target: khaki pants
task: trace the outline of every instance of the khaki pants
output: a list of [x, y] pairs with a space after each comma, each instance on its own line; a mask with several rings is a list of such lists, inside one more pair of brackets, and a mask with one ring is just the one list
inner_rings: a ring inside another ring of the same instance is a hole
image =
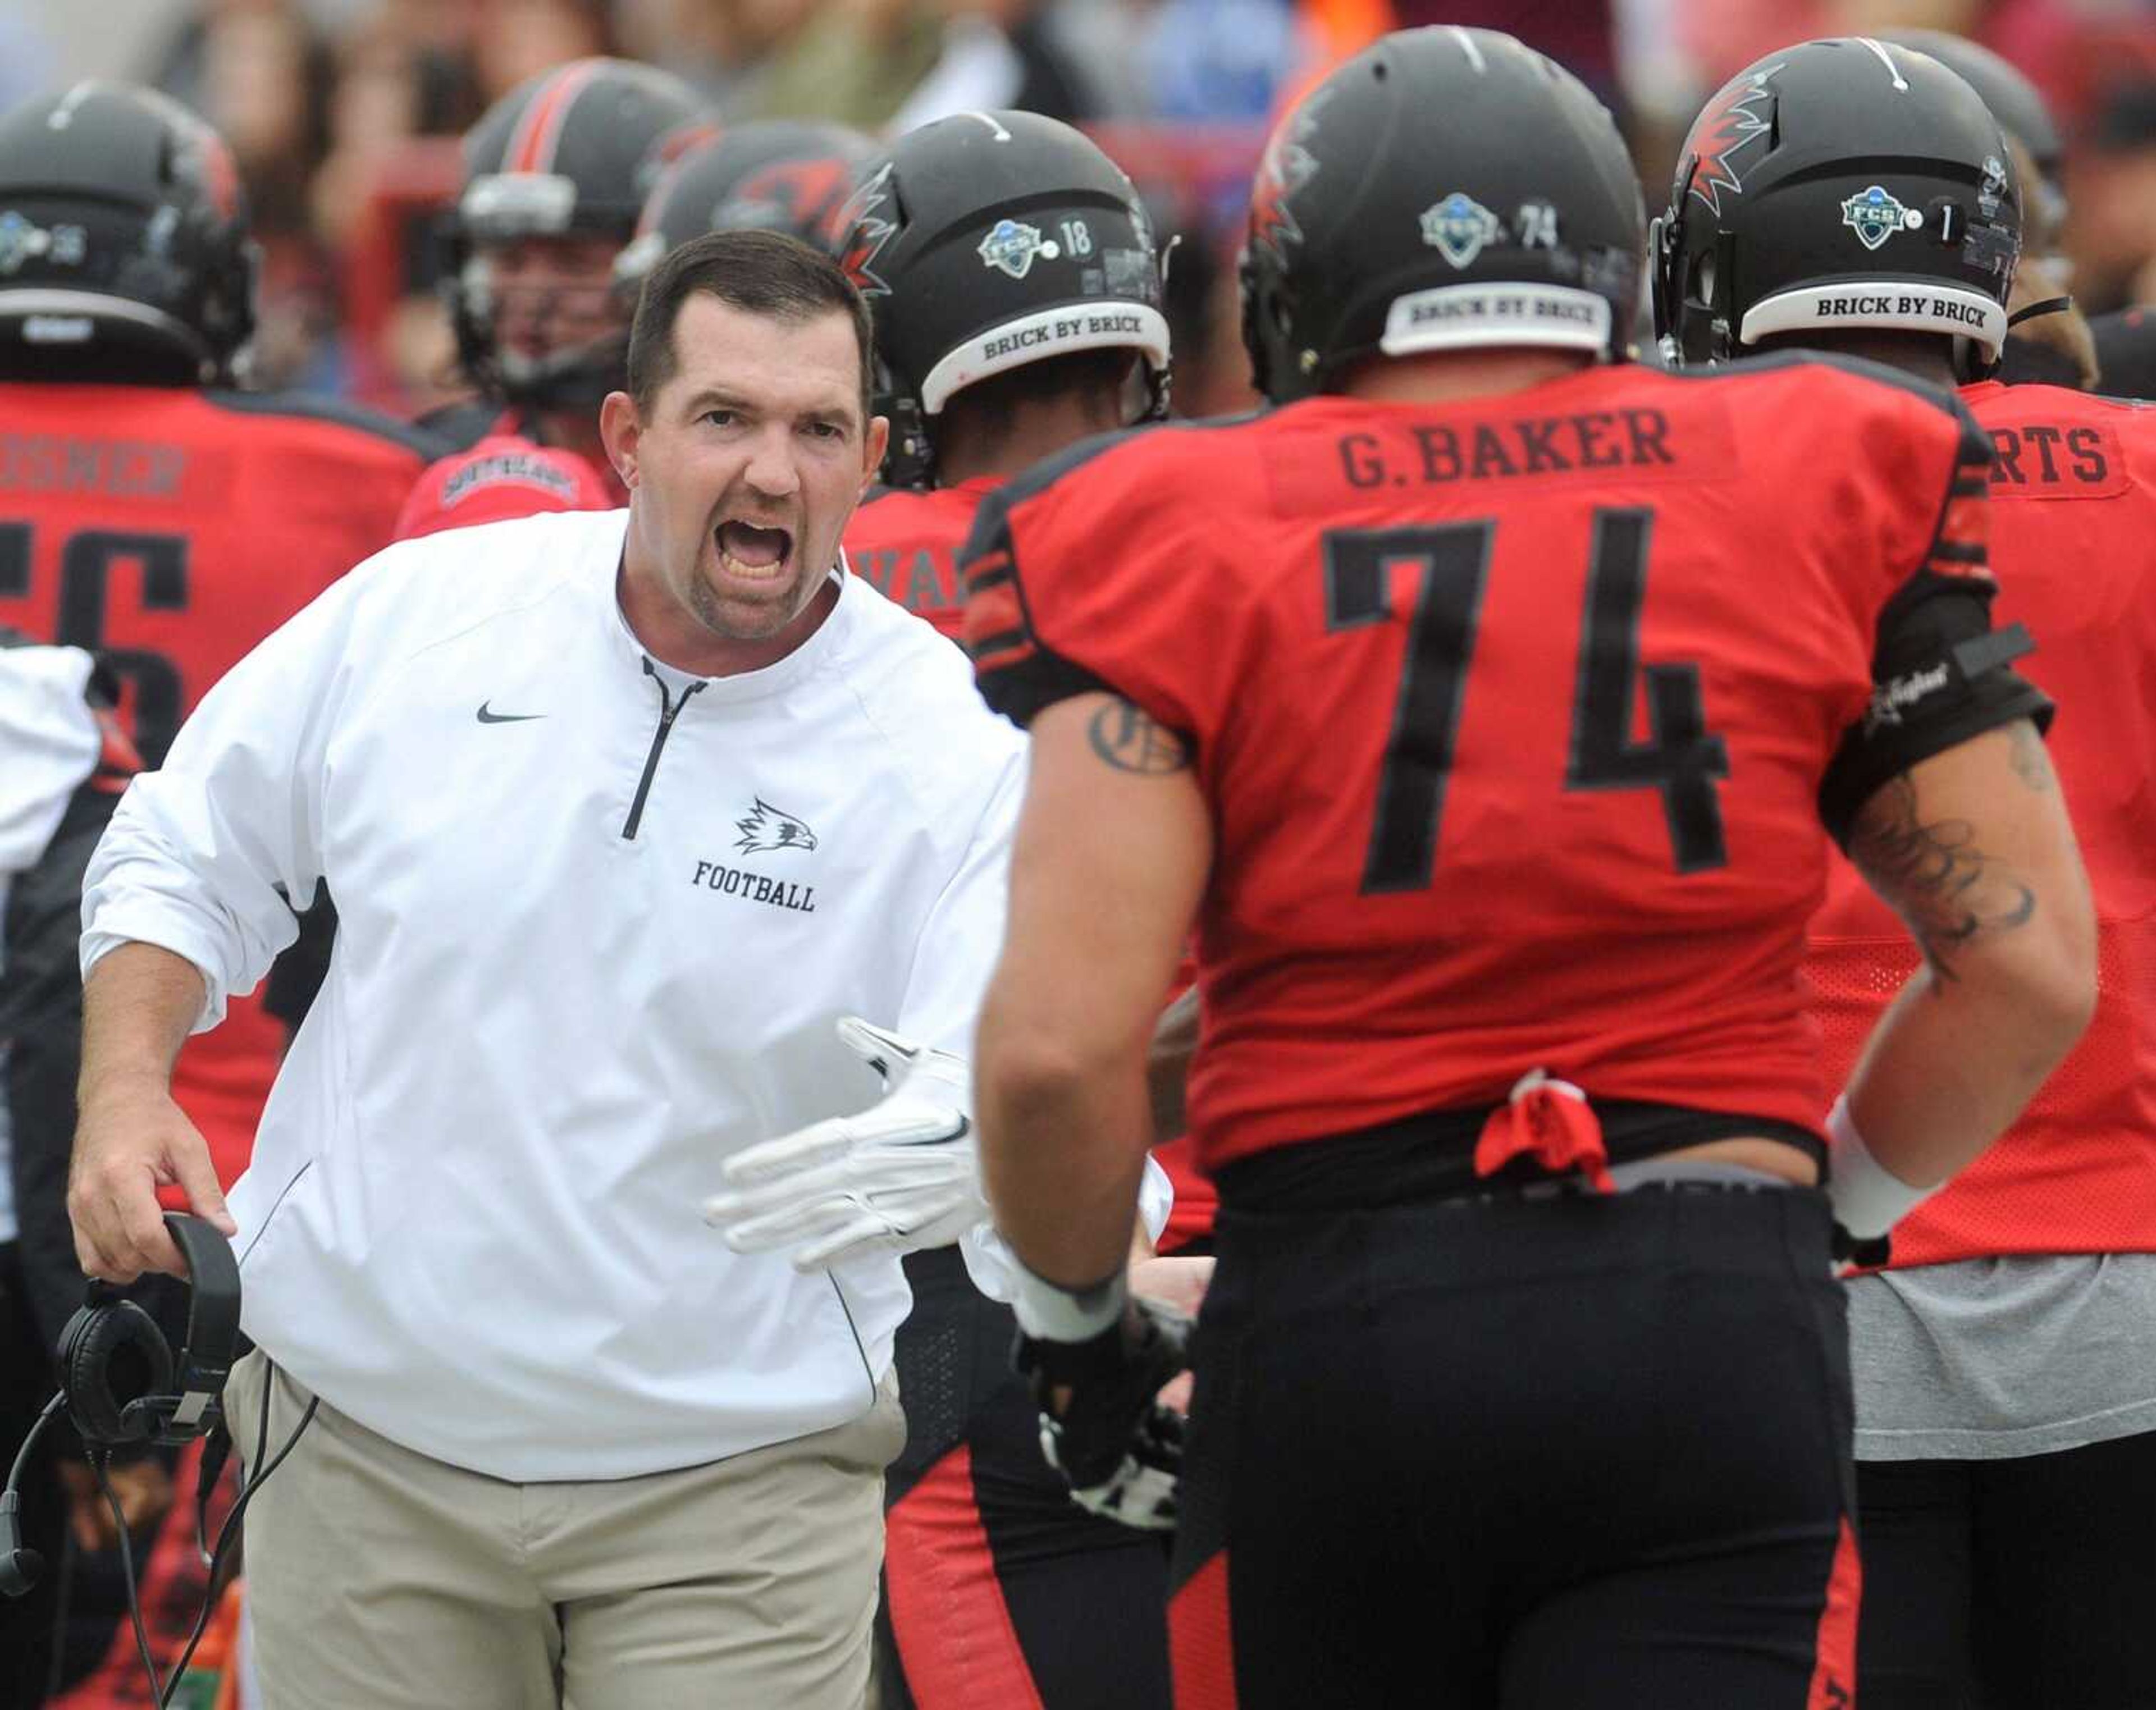
[[[295, 1450], [253, 1497], [245, 1515], [246, 1566], [259, 1677], [265, 1710], [858, 1710], [866, 1692], [882, 1542], [881, 1471], [905, 1438], [895, 1380], [863, 1417], [824, 1432], [682, 1471], [619, 1481], [518, 1485], [458, 1469], [394, 1445], [323, 1403]], [[244, 1458], [254, 1456], [265, 1379], [272, 1386], [268, 1455], [276, 1456], [311, 1397], [257, 1352], [236, 1365], [227, 1389], [228, 1420]]]

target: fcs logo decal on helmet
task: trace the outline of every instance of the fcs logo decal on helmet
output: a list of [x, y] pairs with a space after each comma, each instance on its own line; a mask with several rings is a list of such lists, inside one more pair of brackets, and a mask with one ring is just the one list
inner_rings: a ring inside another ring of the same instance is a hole
[[1424, 241], [1438, 249], [1455, 269], [1463, 269], [1471, 264], [1486, 245], [1497, 238], [1501, 229], [1496, 216], [1471, 198], [1455, 191], [1423, 213], [1419, 223]]
[[1841, 203], [1842, 223], [1854, 231], [1866, 250], [1876, 251], [1901, 230], [1922, 228], [1922, 213], [1907, 208], [1881, 186], [1873, 183]]
[[0, 215], [0, 275], [13, 275], [31, 260], [48, 257], [55, 265], [80, 267], [86, 258], [87, 239], [84, 228], [76, 224], [57, 224], [49, 229], [39, 227], [12, 208]]
[[1006, 217], [998, 219], [983, 239], [977, 250], [985, 265], [998, 270], [1014, 280], [1023, 280], [1027, 275], [1037, 254], [1053, 260], [1060, 253], [1059, 244], [1050, 239], [1045, 242], [1038, 228]]

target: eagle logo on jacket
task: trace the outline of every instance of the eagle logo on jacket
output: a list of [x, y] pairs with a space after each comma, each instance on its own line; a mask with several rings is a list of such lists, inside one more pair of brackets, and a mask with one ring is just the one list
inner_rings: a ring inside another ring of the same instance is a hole
[[734, 847], [744, 853], [795, 849], [813, 850], [817, 846], [816, 836], [803, 820], [775, 808], [757, 797], [752, 812], [735, 822], [742, 836]]

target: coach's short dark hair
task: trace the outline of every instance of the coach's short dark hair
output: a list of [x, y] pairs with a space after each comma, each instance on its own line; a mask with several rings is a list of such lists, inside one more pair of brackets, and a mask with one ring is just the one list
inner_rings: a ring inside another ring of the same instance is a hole
[[674, 249], [652, 271], [643, 287], [633, 321], [627, 359], [628, 388], [641, 412], [649, 410], [657, 393], [680, 369], [672, 336], [683, 305], [695, 294], [707, 294], [743, 312], [798, 323], [834, 311], [846, 313], [853, 326], [859, 352], [863, 422], [870, 413], [873, 331], [868, 306], [846, 275], [830, 257], [789, 234], [763, 229], [735, 229], [706, 234]]

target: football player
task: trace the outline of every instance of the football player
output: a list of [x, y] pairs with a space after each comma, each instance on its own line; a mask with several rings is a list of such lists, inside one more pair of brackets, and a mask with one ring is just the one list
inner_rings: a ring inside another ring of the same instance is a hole
[[[1858, 1685], [1868, 1710], [1976, 1702], [2071, 1704], [2085, 1710], [2146, 1703], [2156, 1669], [2156, 1570], [2143, 1521], [2156, 1501], [2156, 419], [2128, 404], [1997, 378], [2020, 203], [1993, 108], [1940, 63], [1899, 45], [1843, 40], [1809, 43], [1763, 59], [1732, 85], [1762, 131], [1732, 151], [1725, 124], [1693, 129], [1663, 224], [1660, 302], [1666, 328], [1694, 362], [1789, 345], [1865, 355], [1960, 393], [1985, 433], [1999, 619], [2025, 623], [2041, 643], [2026, 671], [2063, 709], [2048, 751], [2022, 742], [2023, 789], [2065, 793], [2093, 883], [2102, 991], [2087, 1036], [2005, 1138], [1897, 1227], [1890, 1268], [1849, 1284], [1866, 1599]], [[1835, 1067], [1849, 1064], [1914, 963], [1914, 952], [1855, 873], [1835, 867], [1806, 969]], [[1953, 684], [1907, 669], [1885, 681], [1868, 717], [1881, 731], [1917, 723]], [[1710, 156], [1730, 184], [1705, 196]]]
[[903, 137], [856, 188], [840, 255], [875, 311], [882, 393], [877, 407], [893, 424], [882, 483], [858, 510], [844, 539], [850, 565], [891, 598], [956, 636], [963, 619], [954, 560], [983, 496], [1015, 472], [1086, 437], [1166, 413], [1170, 337], [1163, 304], [1163, 272], [1150, 220], [1128, 177], [1089, 141], [1060, 121], [1019, 112], [953, 115]]
[[[1528, 1707], [1818, 1706], [1850, 1700], [1858, 1575], [1849, 1489], [1850, 1383], [1831, 1229], [1871, 1239], [2011, 1120], [2087, 1023], [2095, 977], [2087, 884], [2035, 728], [2048, 709], [1990, 624], [1983, 484], [1991, 445], [1952, 396], [1864, 365], [1769, 360], [1701, 379], [1625, 364], [1645, 235], [1639, 185], [1609, 114], [1570, 74], [1497, 32], [1440, 27], [1389, 35], [1327, 76], [1277, 128], [1253, 193], [1244, 270], [1245, 332], [1270, 413], [1094, 442], [988, 496], [963, 554], [968, 638], [986, 696], [1034, 733], [1004, 952], [978, 1032], [976, 1113], [996, 1222], [1017, 1256], [1022, 1347], [1075, 1481], [1128, 1453], [1122, 1432], [1182, 1356], [1173, 1334], [1125, 1297], [1122, 1256], [1147, 1128], [1143, 1065], [1153, 1005], [1194, 920], [1205, 1024], [1189, 1091], [1194, 1137], [1220, 1192], [1217, 1270], [1200, 1318], [1170, 1623], [1178, 1707], [1437, 1702]], [[1818, 1053], [1797, 973], [1834, 840], [1905, 915], [1928, 957], [1876, 1034], [1825, 1138]]]
[[428, 426], [461, 447], [501, 434], [571, 451], [612, 478], [598, 429], [598, 404], [621, 385], [633, 301], [614, 290], [614, 265], [632, 236], [669, 141], [685, 146], [700, 105], [690, 86], [669, 73], [624, 60], [587, 58], [537, 75], [499, 99], [464, 139], [465, 181], [449, 223], [449, 274], [445, 284], [460, 364], [480, 396], [429, 417]]
[[[81, 649], [27, 644], [17, 632], [0, 627], [0, 1452], [11, 1457], [33, 1430], [63, 1326], [82, 1300], [82, 1281], [65, 1214], [65, 1190], [80, 1041], [81, 1003], [77, 959], [83, 870], [136, 760], [109, 711], [110, 681]], [[13, 1552], [0, 1559], [0, 1710], [33, 1710], [46, 1700], [60, 1616], [59, 1574], [23, 1574]], [[69, 1487], [91, 1482], [86, 1465], [58, 1462], [52, 1437], [43, 1434], [43, 1448], [33, 1450], [8, 1489], [20, 1489], [18, 1545], [48, 1561], [59, 1559], [72, 1508], [79, 1540], [110, 1528], [104, 1502], [92, 1492], [75, 1499]], [[164, 1466], [145, 1453], [108, 1467], [109, 1479], [130, 1522], [153, 1520], [171, 1500]]]
[[[1160, 261], [1145, 212], [1128, 178], [1087, 138], [1060, 121], [1013, 110], [947, 117], [906, 136], [866, 169], [839, 245], [874, 313], [880, 391], [876, 410], [894, 423], [883, 484], [856, 512], [844, 537], [850, 568], [952, 634], [962, 617], [955, 555], [984, 496], [1030, 463], [1164, 403], [1169, 356]], [[1048, 1710], [1142, 1710], [1169, 1703], [1164, 1538], [1073, 1505], [1068, 1484], [1042, 1458], [1037, 1411], [1009, 1359], [1014, 1327], [1010, 1309], [976, 1291], [956, 1248], [914, 1253], [906, 1262], [916, 1304], [896, 1345], [909, 1441], [886, 1476], [886, 1598], [879, 1618], [886, 1703], [949, 1710], [983, 1704], [1036, 1704]], [[1210, 1192], [1184, 1175], [1161, 1251], [1176, 1252], [1204, 1233]]]
[[[466, 366], [488, 395], [449, 414], [461, 439], [481, 425], [485, 436], [432, 467], [408, 503], [398, 537], [547, 510], [613, 508], [624, 494], [597, 437], [598, 404], [620, 384], [627, 331], [644, 278], [669, 250], [701, 232], [749, 225], [776, 227], [829, 246], [828, 229], [869, 143], [840, 126], [775, 122], [726, 129], [682, 122], [686, 91], [646, 68], [602, 60], [564, 68], [506, 97], [474, 131], [465, 146], [471, 169], [456, 228], [470, 247], [454, 285], [454, 316]], [[550, 172], [511, 167], [535, 152], [514, 142], [517, 127], [550, 106], [559, 114]], [[570, 187], [552, 193], [572, 208], [562, 229], [548, 233], [536, 211], [542, 192], [507, 184], [543, 177]], [[639, 186], [646, 186], [640, 211], [622, 212]]]
[[[0, 120], [0, 624], [97, 652], [122, 683], [121, 716], [146, 765], [158, 766], [181, 721], [229, 666], [349, 567], [388, 543], [400, 503], [439, 446], [388, 419], [324, 399], [234, 390], [254, 323], [254, 253], [233, 157], [212, 130], [162, 94], [94, 81], [24, 102]], [[223, 1179], [244, 1168], [284, 1036], [252, 997], [234, 999], [225, 1026], [187, 1046], [175, 1075], [174, 1096], [208, 1139]]]

